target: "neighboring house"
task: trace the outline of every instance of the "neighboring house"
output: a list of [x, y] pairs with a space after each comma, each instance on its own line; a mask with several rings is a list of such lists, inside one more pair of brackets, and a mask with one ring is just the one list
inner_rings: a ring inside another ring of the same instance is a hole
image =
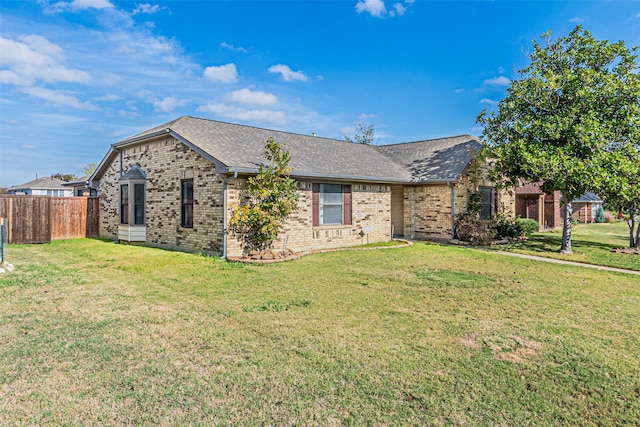
[[514, 214], [514, 193], [497, 192], [486, 176], [484, 165], [475, 161], [475, 152], [481, 145], [471, 135], [376, 147], [337, 140], [264, 129], [184, 116], [114, 144], [89, 180], [89, 187], [98, 189], [100, 201], [100, 236], [126, 242], [193, 251], [215, 252], [238, 257], [243, 251], [236, 237], [225, 232], [230, 208], [239, 203], [248, 177], [256, 174], [263, 157], [263, 141], [272, 137], [290, 151], [292, 175], [298, 182], [298, 208], [290, 215], [275, 247], [303, 251], [341, 247], [388, 240], [394, 235], [412, 238], [451, 239], [454, 218], [467, 210], [467, 199], [472, 192], [479, 191], [485, 195], [484, 214], [490, 216], [500, 207]]
[[[534, 219], [538, 222], [540, 231], [547, 229], [553, 229], [562, 227], [564, 215], [564, 211], [561, 201], [561, 192], [557, 190], [547, 194], [542, 191], [539, 184], [526, 182], [521, 180], [518, 187], [515, 189], [516, 201], [516, 207], [515, 211], [516, 215], [522, 218]], [[573, 221], [584, 223], [588, 223], [595, 222], [596, 214], [599, 206], [602, 206], [603, 200], [591, 192], [586, 192], [584, 195], [572, 201], [573, 212], [572, 217]]]
[[63, 183], [62, 185], [68, 188], [71, 188], [73, 193], [72, 194], [73, 196], [86, 197], [97, 197], [97, 190], [93, 188], [88, 188], [88, 181], [91, 175], [87, 175], [76, 180]]
[[38, 195], [67, 197], [73, 195], [73, 190], [63, 186], [64, 181], [50, 177], [44, 177], [28, 182], [24, 184], [13, 186], [8, 189], [8, 194]]
[[596, 222], [597, 211], [603, 206], [603, 200], [592, 192], [585, 192], [582, 196], [572, 201], [573, 212], [572, 217], [573, 220], [580, 223], [591, 223]]

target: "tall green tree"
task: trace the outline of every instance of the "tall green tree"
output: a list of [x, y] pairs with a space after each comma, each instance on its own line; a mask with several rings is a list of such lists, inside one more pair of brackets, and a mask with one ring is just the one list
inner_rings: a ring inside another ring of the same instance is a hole
[[561, 190], [565, 212], [561, 253], [571, 253], [571, 201], [589, 190], [599, 190], [614, 183], [607, 176], [607, 164], [620, 161], [623, 156], [616, 155], [616, 146], [624, 146], [637, 140], [640, 123], [639, 105], [640, 93], [636, 48], [627, 48], [623, 41], [612, 43], [598, 40], [579, 25], [567, 36], [552, 40], [550, 33], [543, 34], [541, 42], [534, 41], [533, 51], [529, 56], [531, 63], [519, 73], [519, 77], [513, 80], [497, 110], [489, 113], [484, 109], [476, 119], [483, 127], [483, 136], [489, 155], [496, 160], [492, 175], [494, 179], [500, 178], [513, 186], [518, 178], [541, 183], [544, 191]]
[[374, 124], [360, 123], [356, 131], [354, 138], [344, 135], [344, 141], [368, 145], [372, 144], [374, 140]]
[[241, 238], [245, 250], [255, 249], [260, 250], [270, 247], [283, 228], [286, 218], [297, 207], [297, 182], [290, 176], [291, 170], [289, 164], [292, 154], [271, 137], [264, 141], [263, 157], [266, 161], [260, 164], [257, 175], [247, 179], [247, 190], [243, 202], [239, 205], [232, 208], [229, 224], [230, 229]]

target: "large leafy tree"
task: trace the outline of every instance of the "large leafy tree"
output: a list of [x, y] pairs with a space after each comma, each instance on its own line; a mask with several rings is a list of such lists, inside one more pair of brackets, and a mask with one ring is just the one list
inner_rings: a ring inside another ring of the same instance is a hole
[[229, 223], [230, 229], [242, 239], [245, 249], [250, 250], [254, 249], [261, 250], [269, 247], [278, 236], [284, 226], [285, 219], [297, 207], [297, 182], [290, 176], [291, 170], [289, 164], [291, 157], [290, 152], [271, 137], [265, 141], [263, 154], [265, 161], [259, 165], [259, 169], [257, 175], [247, 179], [247, 190], [242, 204], [233, 207]]
[[[567, 36], [552, 40], [550, 33], [543, 34], [541, 42], [535, 41], [528, 66], [519, 72], [519, 78], [513, 80], [497, 110], [492, 112], [482, 111], [477, 120], [483, 127], [483, 137], [489, 153], [496, 160], [492, 175], [514, 185], [518, 178], [541, 183], [544, 191], [561, 190], [565, 214], [561, 252], [571, 254], [571, 201], [589, 190], [598, 190], [615, 184], [606, 171], [612, 169], [611, 162], [625, 161], [618, 148], [631, 145], [637, 140], [640, 123], [639, 105], [640, 89], [635, 50], [627, 48], [622, 41], [611, 43], [597, 40], [587, 31], [578, 26]], [[618, 186], [622, 184], [623, 177], [618, 177]]]

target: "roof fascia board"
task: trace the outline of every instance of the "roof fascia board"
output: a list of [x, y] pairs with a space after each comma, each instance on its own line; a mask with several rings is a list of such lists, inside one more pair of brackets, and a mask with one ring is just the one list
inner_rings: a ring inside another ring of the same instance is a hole
[[[292, 173], [291, 177], [295, 179], [318, 179], [330, 181], [331, 180], [347, 181], [351, 182], [355, 181], [362, 182], [389, 183], [404, 183], [409, 184], [412, 182], [407, 179], [386, 177], [382, 178], [378, 177], [358, 176], [340, 175], [313, 173], [308, 173], [300, 174]], [[230, 167], [224, 171], [228, 173], [233, 172], [237, 172], [240, 174], [254, 175], [258, 173], [258, 168], [234, 167]]]
[[458, 184], [460, 179], [456, 178], [451, 178], [449, 179], [432, 179], [420, 181], [411, 182], [411, 185], [417, 186], [422, 185], [438, 185], [447, 184], [445, 185], [454, 184]]
[[143, 141], [154, 138], [159, 136], [166, 135], [170, 133], [170, 129], [163, 129], [157, 131], [136, 137], [134, 137], [112, 144], [112, 146], [117, 148], [128, 145]]
[[101, 170], [111, 161], [110, 158], [117, 152], [112, 145], [107, 153], [98, 166], [88, 179], [89, 187], [93, 188], [93, 183], [96, 178], [102, 175], [103, 171]]
[[332, 179], [336, 180], [349, 181], [375, 182], [380, 183], [411, 183], [410, 179], [390, 177], [357, 176], [353, 176], [337, 174], [330, 174], [310, 173], [300, 174], [292, 173], [291, 176], [295, 178], [315, 178], [331, 180]]

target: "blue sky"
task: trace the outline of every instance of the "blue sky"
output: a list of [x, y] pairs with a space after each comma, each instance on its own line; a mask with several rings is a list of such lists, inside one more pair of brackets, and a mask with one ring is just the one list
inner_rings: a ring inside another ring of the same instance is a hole
[[57, 172], [80, 174], [84, 165], [101, 160], [112, 143], [182, 115], [188, 115], [279, 130], [337, 138], [353, 134], [359, 122], [375, 125], [375, 144], [395, 143], [469, 133], [480, 134], [474, 119], [483, 108], [492, 108], [503, 96], [510, 81], [527, 63], [533, 40], [549, 29], [555, 37], [565, 35], [579, 23], [599, 38], [640, 46], [640, 1], [466, 1], [376, 0], [184, 1], [138, 2], [107, 0], [0, 1], [0, 186], [12, 186]]

